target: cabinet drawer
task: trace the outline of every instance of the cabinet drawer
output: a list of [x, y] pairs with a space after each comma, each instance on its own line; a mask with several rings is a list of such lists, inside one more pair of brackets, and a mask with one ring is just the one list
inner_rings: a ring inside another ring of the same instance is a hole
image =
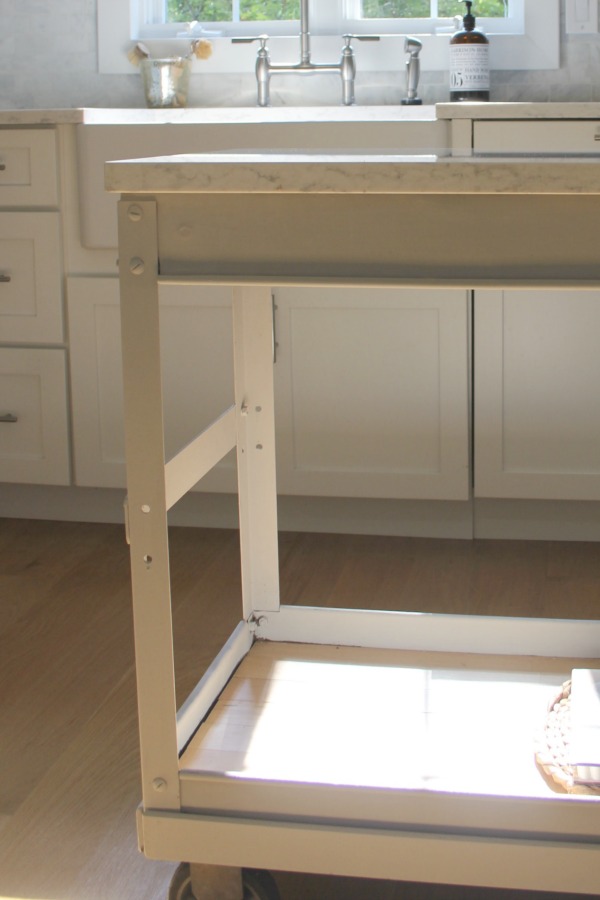
[[0, 348], [0, 481], [65, 485], [70, 483], [66, 389], [66, 373], [65, 354], [64, 350]]
[[55, 133], [51, 130], [7, 130], [0, 130], [0, 206], [58, 206], [58, 199], [57, 159]]
[[549, 155], [556, 154], [593, 155], [597, 156], [600, 151], [600, 122], [594, 120], [566, 121], [492, 121], [474, 122], [473, 140], [475, 152], [483, 154], [524, 154]]
[[61, 342], [63, 338], [62, 305], [61, 259], [59, 225], [59, 214], [51, 212], [23, 213], [0, 213], [0, 332], [2, 341], [44, 343]]

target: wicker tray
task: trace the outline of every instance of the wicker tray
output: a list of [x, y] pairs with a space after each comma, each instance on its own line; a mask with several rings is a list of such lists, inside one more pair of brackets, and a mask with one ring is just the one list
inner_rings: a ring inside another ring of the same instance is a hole
[[550, 781], [553, 788], [571, 794], [585, 794], [600, 795], [600, 785], [575, 784], [572, 766], [568, 763], [569, 757], [571, 706], [571, 680], [564, 683], [549, 705], [544, 727], [536, 742], [536, 763]]

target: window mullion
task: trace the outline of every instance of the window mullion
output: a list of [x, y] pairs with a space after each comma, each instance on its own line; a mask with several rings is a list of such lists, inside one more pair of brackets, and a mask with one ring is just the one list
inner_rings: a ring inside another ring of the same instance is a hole
[[344, 20], [358, 20], [361, 16], [362, 9], [361, 8], [361, 0], [345, 0], [345, 2], [341, 4], [341, 9], [338, 11]]
[[323, 0], [309, 0], [309, 8], [311, 32], [315, 33], [330, 34], [341, 34], [344, 29], [343, 26], [345, 7], [347, 0], [329, 0], [329, 2], [323, 2]]
[[166, 0], [138, 0], [138, 4], [141, 4], [144, 14], [144, 20], [149, 24], [164, 24], [167, 20], [167, 4]]

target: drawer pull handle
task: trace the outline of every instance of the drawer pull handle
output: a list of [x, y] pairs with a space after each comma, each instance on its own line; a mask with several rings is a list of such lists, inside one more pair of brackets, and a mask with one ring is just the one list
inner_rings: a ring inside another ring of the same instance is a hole
[[18, 417], [11, 413], [6, 413], [8, 414], [0, 415], [0, 423], [18, 423]]
[[6, 164], [2, 163], [0, 163], [0, 171], [5, 171], [6, 169]]
[[11, 276], [1, 273], [0, 274], [0, 283], [7, 283], [11, 282]]

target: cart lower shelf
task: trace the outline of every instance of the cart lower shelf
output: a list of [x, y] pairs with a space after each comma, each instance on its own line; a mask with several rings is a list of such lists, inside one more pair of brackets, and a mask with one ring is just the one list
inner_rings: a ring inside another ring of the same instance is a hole
[[599, 797], [571, 797], [560, 793], [535, 763], [535, 735], [542, 729], [549, 701], [570, 672], [568, 659], [417, 652], [338, 646], [257, 641], [250, 649], [180, 758], [182, 807], [193, 810], [377, 824], [407, 827], [536, 834], [551, 831], [554, 808], [560, 806], [560, 833], [598, 838]]

